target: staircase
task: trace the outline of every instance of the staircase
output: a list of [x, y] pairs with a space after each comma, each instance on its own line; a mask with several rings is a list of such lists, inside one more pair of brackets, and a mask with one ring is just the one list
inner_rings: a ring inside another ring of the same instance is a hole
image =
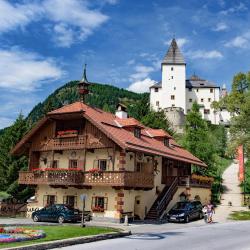
[[155, 201], [147, 214], [145, 218], [145, 220], [156, 220], [160, 219], [163, 214], [163, 213], [172, 199], [174, 195], [178, 188], [178, 177], [174, 178], [170, 186], [168, 185], [166, 185], [160, 194]]

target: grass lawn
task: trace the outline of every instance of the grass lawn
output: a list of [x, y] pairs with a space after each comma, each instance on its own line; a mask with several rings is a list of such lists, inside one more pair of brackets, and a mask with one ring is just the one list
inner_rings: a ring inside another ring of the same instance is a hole
[[32, 244], [45, 242], [49, 241], [65, 239], [70, 238], [83, 236], [96, 235], [104, 233], [114, 232], [119, 230], [109, 228], [95, 227], [90, 227], [82, 228], [79, 226], [61, 225], [63, 226], [32, 226], [34, 227], [28, 226], [30, 227], [22, 226], [22, 228], [28, 228], [44, 230], [45, 234], [46, 232], [46, 237], [41, 239], [34, 240], [21, 242], [7, 243], [0, 243], [0, 248], [14, 247], [19, 246], [28, 245]]
[[250, 220], [250, 211], [236, 211], [238, 212], [234, 212], [230, 214], [230, 219], [237, 220]]

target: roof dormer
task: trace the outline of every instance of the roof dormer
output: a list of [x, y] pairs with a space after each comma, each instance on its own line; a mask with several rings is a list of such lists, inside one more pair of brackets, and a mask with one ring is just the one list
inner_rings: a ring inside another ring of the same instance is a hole
[[163, 143], [165, 146], [170, 147], [170, 139], [172, 138], [167, 132], [162, 129], [154, 129], [148, 128], [147, 130], [146, 128], [146, 132], [150, 137], [155, 139]]

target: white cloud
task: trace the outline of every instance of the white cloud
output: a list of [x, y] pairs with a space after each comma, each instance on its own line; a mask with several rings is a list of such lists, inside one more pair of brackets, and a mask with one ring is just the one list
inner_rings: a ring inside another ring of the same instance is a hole
[[2, 129], [11, 125], [14, 121], [15, 120], [7, 117], [0, 117], [0, 129]]
[[226, 46], [224, 47], [229, 47], [244, 48], [248, 48], [249, 46], [249, 42], [248, 37], [243, 35], [244, 36], [238, 36], [234, 38], [228, 42], [227, 41], [224, 45]]
[[15, 29], [19, 27], [23, 28], [33, 20], [38, 18], [40, 13], [41, 13], [41, 7], [40, 9], [38, 5], [28, 3], [24, 5], [18, 4], [12, 4], [5, 0], [1, 0], [0, 3], [0, 32], [6, 32]]
[[195, 51], [189, 51], [185, 54], [192, 59], [215, 59], [222, 58], [223, 56], [221, 52], [216, 50], [207, 51], [203, 50], [199, 50]]
[[[177, 44], [179, 48], [181, 48], [186, 44], [190, 41], [189, 40], [185, 38], [179, 38], [177, 39], [176, 40]], [[170, 45], [172, 40], [173, 39], [169, 40], [163, 43], [166, 45]]]
[[[24, 4], [16, 4], [8, 2], [5, 0], [0, 0], [0, 32], [6, 32], [15, 29], [19, 27], [23, 28], [33, 21], [41, 20], [45, 20], [53, 27], [50, 31], [54, 40], [59, 47], [70, 47], [73, 43], [84, 40], [89, 36], [99, 27], [109, 19], [109, 17], [100, 12], [100, 10], [96, 8], [91, 10], [90, 5], [91, 1], [67, 0], [49, 0], [37, 1], [32, 3], [29, 1], [24, 1]], [[110, 4], [116, 4], [117, 0], [107, 0], [103, 3]], [[55, 32], [51, 32], [52, 29]]]
[[222, 22], [220, 23], [219, 23], [216, 25], [217, 26], [212, 29], [214, 31], [218, 31], [216, 32], [220, 31], [224, 31], [228, 29], [229, 28], [228, 25]]
[[220, 14], [225, 15], [232, 14], [238, 12], [240, 12], [248, 10], [247, 6], [243, 3], [241, 1], [237, 6], [231, 7], [228, 9], [221, 11], [220, 10]]
[[36, 54], [24, 51], [17, 49], [8, 50], [0, 49], [0, 87], [6, 88], [10, 91], [32, 91], [40, 87], [41, 84], [46, 81], [50, 81], [58, 79], [63, 76], [63, 71], [56, 64], [52, 59], [46, 59]]
[[156, 83], [157, 82], [149, 78], [146, 78], [146, 79], [134, 82], [135, 83], [130, 84], [130, 85], [127, 89], [127, 90], [132, 91], [138, 93], [150, 92], [149, 91], [149, 87]]
[[135, 67], [135, 73], [134, 73], [130, 75], [130, 79], [131, 81], [136, 80], [142, 79], [148, 77], [150, 73], [154, 71], [155, 69], [152, 67], [150, 66], [138, 65], [136, 66]]

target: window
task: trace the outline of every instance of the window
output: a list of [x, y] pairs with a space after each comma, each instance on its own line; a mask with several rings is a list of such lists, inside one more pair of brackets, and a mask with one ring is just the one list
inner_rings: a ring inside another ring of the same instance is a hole
[[52, 205], [56, 203], [56, 196], [54, 195], [44, 195], [43, 198], [43, 206], [48, 206]]
[[76, 160], [69, 160], [69, 168], [77, 168], [78, 166], [78, 161]]
[[192, 88], [189, 88], [189, 92], [193, 91], [192, 90]]
[[211, 102], [211, 98], [208, 98], [208, 102]]
[[190, 109], [187, 109], [187, 113], [191, 112], [190, 111]]
[[58, 168], [58, 160], [53, 160], [52, 163], [51, 167], [54, 168]]
[[210, 93], [213, 93], [213, 89], [210, 89]]
[[199, 92], [199, 89], [197, 87], [196, 92]]
[[204, 102], [204, 100], [205, 99], [201, 98], [201, 102]]
[[107, 169], [107, 160], [103, 159], [105, 160], [98, 160], [98, 166], [99, 170], [104, 171], [108, 170]]
[[190, 104], [192, 101], [191, 97], [189, 100]]
[[134, 128], [134, 136], [138, 138], [142, 137], [141, 136], [141, 129], [139, 128]]
[[171, 67], [171, 71], [174, 71], [174, 69], [175, 68]]
[[169, 145], [169, 138], [164, 138], [164, 145], [168, 147], [169, 147], [170, 143]]
[[171, 95], [171, 100], [175, 100], [175, 96], [173, 95]]
[[158, 92], [158, 88], [153, 89], [156, 91], [154, 92]]
[[91, 206], [93, 211], [97, 211], [102, 212], [105, 210], [107, 210], [108, 198], [106, 197], [99, 197], [95, 196], [97, 197], [92, 197], [92, 202]]
[[159, 106], [159, 101], [156, 101], [156, 106]]
[[77, 196], [64, 196], [63, 199], [63, 204], [65, 204], [71, 207], [76, 207], [77, 205]]
[[204, 114], [210, 114], [210, 109], [204, 109]]
[[136, 162], [136, 172], [142, 172], [143, 170], [143, 162]]
[[174, 90], [176, 90], [176, 87], [174, 87]]
[[171, 76], [171, 80], [172, 79], [175, 77]]
[[172, 104], [172, 107], [175, 107], [175, 104]]

